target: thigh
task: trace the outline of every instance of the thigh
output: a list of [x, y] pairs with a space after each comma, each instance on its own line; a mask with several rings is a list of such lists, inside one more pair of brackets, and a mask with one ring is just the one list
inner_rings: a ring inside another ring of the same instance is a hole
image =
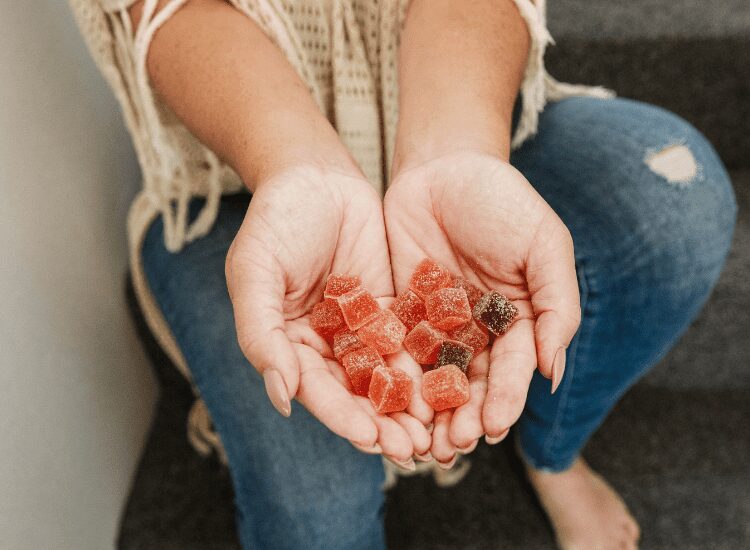
[[567, 224], [573, 237], [583, 316], [581, 326], [568, 351], [568, 366], [563, 384], [554, 396], [549, 396], [549, 382], [535, 376], [527, 404], [526, 423], [535, 422], [544, 438], [539, 454], [555, 454], [555, 449], [575, 449], [602, 420], [620, 394], [667, 351], [697, 313], [718, 277], [730, 244], [736, 210], [731, 184], [715, 151], [700, 133], [679, 117], [658, 108], [633, 101], [577, 98], [550, 104], [541, 116], [538, 135], [514, 153], [511, 160]]
[[[196, 384], [210, 411], [212, 419], [225, 447], [234, 484], [241, 536], [245, 546], [256, 548], [382, 548], [382, 493], [383, 471], [380, 457], [365, 455], [331, 432], [295, 402], [289, 419], [284, 418], [275, 411], [266, 396], [262, 378], [242, 355], [236, 340], [233, 315], [224, 277], [224, 262], [228, 248], [244, 216], [250, 196], [240, 196], [223, 198], [218, 219], [210, 234], [188, 245], [180, 253], [172, 254], [164, 249], [161, 221], [155, 222], [148, 232], [143, 251], [143, 262], [150, 287], [185, 357]], [[195, 215], [203, 201], [193, 201], [190, 214]]]

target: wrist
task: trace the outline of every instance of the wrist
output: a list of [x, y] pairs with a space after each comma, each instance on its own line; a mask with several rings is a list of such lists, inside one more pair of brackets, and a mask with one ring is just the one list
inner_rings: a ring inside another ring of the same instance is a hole
[[442, 167], [448, 168], [455, 165], [465, 165], [490, 160], [495, 160], [509, 165], [509, 142], [506, 148], [490, 146], [483, 144], [477, 144], [466, 142], [457, 142], [448, 147], [429, 151], [422, 149], [409, 154], [399, 159], [394, 156], [392, 175], [392, 184], [402, 180], [407, 173], [415, 173], [424, 169], [428, 170], [436, 168], [438, 164]]
[[460, 117], [432, 118], [420, 127], [414, 126], [408, 129], [400, 127], [398, 132], [391, 173], [393, 178], [412, 168], [436, 159], [445, 157], [455, 153], [473, 153], [495, 157], [507, 163], [510, 157], [511, 125], [510, 117], [498, 115], [494, 117], [483, 117], [483, 121], [473, 124], [465, 119], [459, 123]]
[[280, 110], [275, 111], [272, 117], [256, 120], [251, 134], [242, 140], [243, 148], [234, 155], [233, 166], [247, 186], [253, 192], [260, 186], [282, 174], [292, 171], [300, 171], [324, 173], [337, 173], [354, 177], [361, 177], [361, 172], [356, 163], [328, 121], [319, 113], [304, 113]]

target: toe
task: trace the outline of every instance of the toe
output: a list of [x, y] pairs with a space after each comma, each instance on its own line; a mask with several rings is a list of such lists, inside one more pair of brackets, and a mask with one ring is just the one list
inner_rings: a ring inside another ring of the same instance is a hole
[[632, 516], [628, 516], [628, 520], [626, 524], [629, 534], [634, 538], [632, 539], [636, 541], [640, 540], [641, 533], [639, 525], [636, 521]]

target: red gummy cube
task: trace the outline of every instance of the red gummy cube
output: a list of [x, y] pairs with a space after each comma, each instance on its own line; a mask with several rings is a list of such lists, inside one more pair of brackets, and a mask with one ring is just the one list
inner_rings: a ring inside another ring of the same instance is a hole
[[357, 335], [361, 342], [374, 348], [382, 355], [393, 353], [399, 350], [407, 332], [406, 327], [391, 310], [381, 310], [374, 318], [357, 331]]
[[408, 289], [396, 297], [389, 307], [396, 315], [406, 327], [409, 332], [420, 322], [427, 319], [426, 309], [423, 301], [413, 290]]
[[463, 326], [448, 332], [449, 339], [461, 342], [471, 347], [475, 356], [481, 353], [489, 343], [489, 335], [487, 331], [480, 326], [473, 320]]
[[367, 291], [361, 288], [357, 288], [335, 298], [340, 308], [347, 326], [351, 330], [357, 330], [375, 317], [380, 310], [379, 305], [371, 294]]
[[369, 346], [364, 346], [347, 354], [343, 357], [342, 362], [349, 378], [355, 393], [362, 396], [367, 396], [372, 375], [374, 369], [380, 366], [385, 367], [385, 363], [382, 358], [375, 349]]
[[342, 312], [335, 300], [331, 299], [325, 299], [313, 307], [310, 318], [310, 326], [319, 334], [329, 341], [337, 331], [347, 327], [346, 326]]
[[466, 292], [470, 307], [473, 309], [475, 305], [481, 298], [483, 294], [481, 290], [464, 278], [459, 276], [452, 276], [451, 288], [461, 288]]
[[439, 411], [459, 406], [467, 402], [469, 398], [469, 382], [466, 376], [457, 366], [448, 364], [424, 373], [422, 381], [422, 394], [425, 400], [435, 411]]
[[424, 300], [432, 293], [438, 289], [450, 286], [451, 282], [451, 275], [449, 271], [433, 260], [429, 259], [423, 259], [417, 266], [411, 276], [409, 283], [409, 288]]
[[378, 366], [374, 369], [372, 375], [368, 393], [370, 399], [376, 411], [382, 414], [399, 411], [406, 409], [410, 401], [413, 383], [411, 377], [404, 372], [398, 369]]
[[361, 279], [357, 276], [351, 276], [335, 274], [330, 274], [327, 279], [326, 285], [324, 291], [324, 298], [336, 298], [361, 286]]
[[425, 365], [434, 363], [437, 359], [441, 344], [447, 337], [446, 333], [432, 326], [426, 321], [421, 321], [404, 339], [403, 344], [406, 349], [419, 364]]
[[446, 340], [442, 343], [435, 366], [437, 368], [450, 364], [457, 366], [462, 372], [467, 373], [469, 365], [473, 357], [473, 348], [459, 341], [451, 340]]
[[442, 330], [451, 330], [464, 325], [472, 318], [472, 311], [469, 304], [466, 292], [462, 289], [454, 288], [442, 288], [437, 290], [428, 296], [425, 302], [428, 319], [433, 326]]
[[333, 337], [333, 352], [336, 359], [340, 361], [347, 354], [355, 350], [360, 348], [364, 345], [355, 333], [346, 328], [344, 328], [336, 333]]
[[482, 296], [473, 309], [473, 314], [474, 318], [481, 322], [489, 331], [496, 335], [500, 335], [504, 333], [508, 330], [518, 314], [518, 308], [503, 295], [494, 290]]

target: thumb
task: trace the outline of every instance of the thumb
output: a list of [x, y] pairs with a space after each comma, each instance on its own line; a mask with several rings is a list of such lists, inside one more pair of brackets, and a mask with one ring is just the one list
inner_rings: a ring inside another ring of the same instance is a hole
[[253, 247], [251, 261], [241, 248], [242, 238], [239, 234], [229, 249], [225, 266], [227, 284], [233, 307], [238, 340], [241, 350], [248, 360], [263, 376], [267, 394], [275, 408], [285, 417], [291, 414], [290, 400], [296, 395], [299, 383], [299, 365], [297, 356], [285, 330], [283, 308], [286, 286], [283, 270], [274, 257], [259, 247]]
[[552, 393], [560, 384], [565, 368], [566, 350], [577, 330], [581, 320], [581, 310], [572, 239], [570, 233], [563, 223], [551, 210], [537, 232], [528, 254], [526, 269], [526, 277], [535, 316], [535, 340], [538, 368], [543, 375], [552, 380]]

